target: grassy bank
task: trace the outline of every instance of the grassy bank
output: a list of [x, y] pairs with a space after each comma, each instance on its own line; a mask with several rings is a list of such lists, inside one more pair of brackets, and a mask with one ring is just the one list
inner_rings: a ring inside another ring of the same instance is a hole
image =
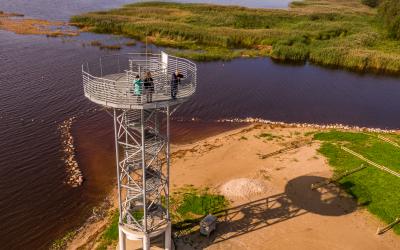
[[[387, 167], [397, 172], [400, 172], [400, 148], [393, 145], [378, 138], [376, 134], [370, 134], [333, 131], [329, 132], [319, 133], [314, 136], [314, 139], [323, 141], [320, 153], [327, 157], [330, 165], [334, 167], [335, 173], [339, 174], [358, 167], [362, 164], [367, 165], [367, 168], [344, 178], [340, 180], [340, 184], [352, 195], [356, 198], [359, 204], [365, 205], [367, 209], [387, 223], [392, 222], [400, 216], [400, 209], [399, 205], [400, 201], [400, 179], [374, 167], [369, 165], [357, 158], [341, 149], [342, 145], [362, 155], [368, 159], [374, 162]], [[382, 135], [395, 142], [400, 143], [400, 135]], [[400, 233], [400, 225], [396, 225], [394, 229], [396, 233]]]
[[108, 225], [102, 234], [96, 247], [96, 250], [105, 250], [109, 248], [109, 246], [116, 246], [118, 238], [119, 231], [118, 229], [119, 215], [118, 211], [114, 211], [110, 216]]
[[149, 2], [126, 5], [119, 9], [89, 13], [72, 17], [71, 22], [80, 27], [99, 33], [120, 34], [144, 41], [147, 35], [149, 41], [157, 45], [171, 47], [176, 54], [197, 60], [215, 60], [220, 59], [227, 60], [237, 57], [270, 56], [275, 59], [286, 61], [304, 61], [308, 60], [316, 64], [367, 71], [380, 71], [396, 73], [400, 73], [400, 48], [398, 40], [390, 39], [377, 16], [377, 10], [364, 5], [358, 0], [306, 0], [299, 2], [293, 2], [288, 10], [252, 9], [234, 6], [223, 6], [204, 4], [184, 4], [160, 2]]

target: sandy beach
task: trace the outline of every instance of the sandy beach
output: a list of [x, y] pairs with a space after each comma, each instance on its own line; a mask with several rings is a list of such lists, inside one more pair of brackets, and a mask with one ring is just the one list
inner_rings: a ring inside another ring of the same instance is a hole
[[[291, 128], [279, 125], [253, 124], [247, 127], [232, 130], [189, 144], [172, 145], [171, 187], [173, 191], [187, 185], [198, 187], [207, 187], [226, 196], [230, 201], [230, 207], [224, 216], [219, 219], [216, 232], [207, 238], [196, 233], [175, 239], [176, 249], [400, 249], [400, 238], [391, 231], [379, 236], [375, 234], [376, 230], [385, 224], [356, 204], [352, 198], [333, 184], [316, 190], [311, 190], [311, 184], [325, 180], [332, 176], [332, 170], [323, 156], [318, 153], [319, 143], [312, 140], [312, 132], [318, 131], [313, 128]], [[69, 245], [69, 249], [93, 249], [95, 240], [106, 224], [104, 219], [88, 226], [78, 234], [74, 241]]]

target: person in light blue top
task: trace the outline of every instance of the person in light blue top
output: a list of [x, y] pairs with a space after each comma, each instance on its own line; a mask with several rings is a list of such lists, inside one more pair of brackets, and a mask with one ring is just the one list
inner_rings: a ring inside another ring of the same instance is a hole
[[140, 79], [139, 75], [136, 75], [136, 76], [133, 82], [134, 88], [134, 95], [137, 96], [137, 102], [140, 103], [141, 103], [141, 98], [143, 85], [143, 81]]

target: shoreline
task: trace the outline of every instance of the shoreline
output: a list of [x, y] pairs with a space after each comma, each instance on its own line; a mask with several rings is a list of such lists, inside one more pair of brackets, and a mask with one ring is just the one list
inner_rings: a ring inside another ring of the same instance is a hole
[[[202, 180], [189, 180], [181, 174], [189, 170], [185, 167], [188, 163], [186, 161], [194, 158], [203, 157], [213, 151], [218, 150], [222, 141], [228, 138], [236, 137], [240, 139], [242, 134], [253, 130], [258, 127], [267, 127], [273, 131], [303, 131], [307, 132], [312, 131], [316, 132], [343, 128], [343, 126], [331, 126], [296, 124], [287, 124], [280, 122], [262, 121], [259, 119], [246, 118], [239, 122], [247, 124], [240, 128], [236, 128], [213, 135], [185, 144], [172, 144], [172, 166], [173, 170], [171, 178], [172, 179], [171, 190], [174, 190], [182, 186], [188, 181], [196, 186], [208, 186], [214, 182], [206, 179]], [[78, 230], [79, 232], [68, 245], [67, 249], [75, 249], [79, 246], [86, 250], [85, 246], [95, 246], [101, 236], [102, 232], [108, 225], [108, 220], [106, 216], [101, 219], [91, 223], [88, 219], [83, 226]], [[108, 207], [106, 214], [109, 214], [117, 208], [116, 190], [114, 186], [111, 192], [107, 195], [107, 199], [112, 201], [110, 207]], [[379, 220], [370, 213], [366, 213], [369, 215], [363, 217], [370, 217], [369, 220], [376, 221]], [[355, 130], [350, 127], [345, 127], [345, 131], [361, 132], [365, 130]], [[196, 176], [196, 172], [200, 171], [198, 177], [203, 179], [202, 170], [198, 169], [192, 174]], [[231, 177], [220, 180], [218, 185], [212, 184], [211, 186], [217, 187], [221, 185], [222, 181]], [[233, 120], [226, 120], [218, 122], [238, 122], [238, 119]], [[279, 149], [276, 145], [269, 150]], [[331, 173], [333, 168], [329, 167]], [[261, 175], [266, 174], [261, 172]], [[247, 176], [242, 174], [240, 175]]]
[[240, 118], [230, 119], [220, 119], [216, 122], [227, 123], [258, 123], [274, 125], [278, 125], [290, 127], [301, 128], [327, 129], [338, 129], [351, 131], [362, 132], [390, 133], [400, 133], [400, 129], [385, 129], [377, 128], [352, 125], [348, 125], [337, 123], [327, 124], [305, 123], [291, 123], [279, 121], [275, 121], [258, 118], [254, 118], [248, 117], [250, 118], [238, 119]]

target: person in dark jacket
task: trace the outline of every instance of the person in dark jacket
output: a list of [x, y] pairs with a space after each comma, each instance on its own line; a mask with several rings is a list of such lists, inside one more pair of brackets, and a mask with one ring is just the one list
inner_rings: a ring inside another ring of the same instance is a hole
[[143, 86], [144, 85], [147, 101], [151, 103], [152, 101], [152, 95], [154, 92], [154, 84], [153, 79], [150, 72], [148, 72], [147, 71]]
[[180, 83], [181, 82], [181, 78], [183, 78], [183, 76], [184, 75], [180, 74], [179, 70], [176, 70], [176, 72], [172, 74], [171, 83], [171, 95], [172, 99], [176, 99], [176, 97], [178, 90], [178, 86]]

